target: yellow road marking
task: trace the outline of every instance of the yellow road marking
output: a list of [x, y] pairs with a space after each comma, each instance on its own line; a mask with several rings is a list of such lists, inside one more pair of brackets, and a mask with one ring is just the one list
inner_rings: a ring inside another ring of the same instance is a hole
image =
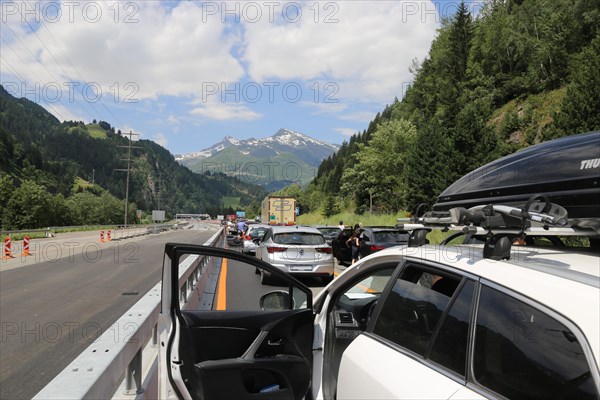
[[223, 257], [222, 264], [218, 284], [216, 310], [226, 310], [226, 299], [227, 295], [226, 290], [227, 268], [227, 259]]

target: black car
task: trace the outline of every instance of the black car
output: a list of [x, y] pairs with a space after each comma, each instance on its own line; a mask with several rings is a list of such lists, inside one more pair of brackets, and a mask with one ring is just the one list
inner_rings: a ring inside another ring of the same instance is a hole
[[[385, 248], [401, 245], [408, 245], [410, 233], [407, 231], [385, 226], [387, 227], [366, 227], [361, 229], [359, 252], [359, 258], [361, 258]], [[350, 264], [352, 260], [351, 257], [351, 248], [345, 244], [348, 239], [352, 234], [353, 229], [349, 228], [342, 230], [337, 238], [332, 241], [333, 254], [337, 259], [340, 264]]]
[[338, 237], [341, 231], [339, 227], [335, 226], [322, 225], [318, 225], [314, 227], [319, 230], [323, 235], [326, 241], [330, 246], [332, 245], [332, 241]]

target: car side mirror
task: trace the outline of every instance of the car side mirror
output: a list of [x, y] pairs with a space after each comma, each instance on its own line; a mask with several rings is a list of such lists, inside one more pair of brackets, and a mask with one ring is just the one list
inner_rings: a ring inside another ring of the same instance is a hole
[[252, 240], [253, 243], [258, 245], [261, 241], [261, 240], [260, 238], [256, 238]]
[[264, 295], [260, 299], [260, 306], [262, 310], [282, 310], [291, 309], [292, 304], [292, 300], [290, 295], [288, 292], [279, 290], [281, 291], [276, 291], [270, 292]]

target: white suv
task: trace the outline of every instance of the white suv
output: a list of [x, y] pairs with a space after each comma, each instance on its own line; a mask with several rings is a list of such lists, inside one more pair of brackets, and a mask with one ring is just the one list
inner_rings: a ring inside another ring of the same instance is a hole
[[253, 284], [260, 288], [259, 278], [251, 270], [257, 267], [277, 276], [286, 288], [262, 295], [265, 289], [258, 289], [255, 301], [244, 300], [244, 308], [219, 311], [181, 310], [177, 300], [175, 263], [164, 265], [161, 331], [161, 397], [217, 399], [303, 399], [467, 399], [492, 398], [563, 399], [599, 399], [600, 392], [600, 257], [596, 249], [575, 250], [564, 247], [513, 246], [508, 261], [483, 258], [484, 245], [397, 247], [384, 250], [365, 258], [346, 270], [313, 299], [309, 288], [270, 264], [232, 251], [188, 245], [169, 245], [167, 261], [178, 260], [182, 254], [212, 255], [229, 262], [229, 275], [247, 265], [245, 294], [249, 296]]

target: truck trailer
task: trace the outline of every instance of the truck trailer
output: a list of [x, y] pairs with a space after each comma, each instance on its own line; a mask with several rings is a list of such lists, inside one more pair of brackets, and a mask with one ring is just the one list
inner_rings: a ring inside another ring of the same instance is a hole
[[261, 220], [263, 224], [276, 225], [296, 225], [296, 199], [293, 197], [268, 196], [262, 201], [261, 212]]

